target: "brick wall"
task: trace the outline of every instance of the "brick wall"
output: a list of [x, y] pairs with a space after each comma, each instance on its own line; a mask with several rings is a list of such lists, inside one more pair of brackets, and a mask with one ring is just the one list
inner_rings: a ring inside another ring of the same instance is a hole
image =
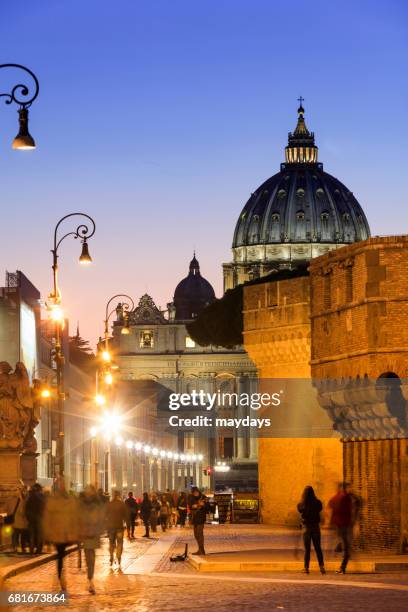
[[354, 492], [362, 498], [361, 516], [357, 527], [356, 540], [360, 548], [372, 550], [393, 550], [398, 552], [401, 546], [401, 542], [406, 536], [407, 527], [406, 520], [407, 490], [408, 485], [407, 472], [408, 445], [406, 439], [357, 441], [344, 443], [344, 479], [352, 483]]
[[[245, 348], [257, 366], [260, 378], [260, 392], [264, 381], [277, 378], [310, 379], [310, 284], [307, 276], [247, 286], [244, 290], [244, 338]], [[299, 516], [296, 507], [305, 486], [312, 485], [325, 505], [334, 493], [338, 482], [342, 477], [342, 449], [339, 439], [323, 438], [271, 438], [260, 439], [258, 452], [259, 482], [262, 516], [264, 523], [279, 525], [299, 525]], [[331, 424], [325, 412], [316, 405], [317, 420], [330, 430]], [[315, 400], [316, 394], [310, 382], [308, 393]], [[291, 409], [296, 412], [296, 407], [291, 404]], [[303, 402], [307, 398], [295, 398]]]
[[[401, 380], [408, 377], [408, 236], [396, 236], [383, 238], [373, 238], [341, 249], [311, 261], [310, 268], [311, 294], [311, 321], [312, 337], [311, 368], [313, 377], [327, 379], [367, 377], [375, 380], [382, 374], [393, 371]], [[361, 546], [369, 549], [398, 550], [407, 533], [407, 491], [408, 487], [407, 464], [407, 439], [394, 439], [381, 428], [374, 426], [372, 436], [384, 439], [356, 439], [343, 443], [344, 477], [362, 497], [363, 503], [358, 541]], [[344, 404], [344, 418], [348, 418], [349, 405]]]

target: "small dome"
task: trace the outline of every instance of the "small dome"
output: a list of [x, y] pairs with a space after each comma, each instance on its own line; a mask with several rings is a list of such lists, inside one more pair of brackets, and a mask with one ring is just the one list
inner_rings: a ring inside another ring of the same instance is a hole
[[177, 286], [174, 293], [175, 319], [180, 320], [190, 320], [196, 318], [206, 306], [215, 300], [215, 293], [213, 288], [209, 282], [201, 276], [199, 263], [194, 254], [193, 258], [190, 263], [188, 276], [183, 279]]

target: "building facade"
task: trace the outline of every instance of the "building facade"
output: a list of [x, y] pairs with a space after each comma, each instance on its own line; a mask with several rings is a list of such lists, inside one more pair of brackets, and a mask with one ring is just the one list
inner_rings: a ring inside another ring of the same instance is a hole
[[[296, 503], [305, 485], [312, 485], [325, 505], [335, 490], [337, 481], [347, 481], [362, 501], [357, 536], [359, 547], [371, 550], [390, 550], [396, 552], [406, 550], [408, 523], [407, 474], [408, 406], [407, 402], [408, 338], [404, 324], [408, 308], [408, 278], [405, 271], [408, 265], [408, 236], [373, 238], [347, 246], [312, 260], [307, 274], [296, 277], [259, 283], [245, 288], [245, 346], [263, 376], [280, 377], [309, 378], [309, 392], [301, 394], [300, 402], [294, 404], [289, 425], [295, 433], [299, 414], [321, 432], [325, 428], [324, 437], [307, 436], [260, 440], [259, 450], [260, 490], [265, 521], [274, 524], [296, 524]], [[276, 482], [280, 485], [276, 495]]]
[[[122, 381], [118, 389], [122, 405], [126, 403], [128, 412], [133, 410], [132, 425], [136, 431], [141, 432], [148, 444], [163, 442], [171, 450], [180, 454], [202, 455], [203, 459], [199, 475], [195, 475], [197, 484], [211, 488], [218, 486], [211, 469], [219, 461], [225, 461], [229, 468], [229, 485], [233, 480], [235, 488], [257, 488], [257, 440], [242, 429], [236, 430], [226, 427], [212, 429], [190, 426], [170, 427], [169, 421], [169, 393], [190, 393], [195, 390], [213, 394], [218, 392], [233, 393], [255, 390], [257, 385], [256, 368], [242, 347], [233, 349], [211, 346], [205, 347], [197, 345], [188, 334], [186, 324], [197, 316], [205, 306], [215, 299], [215, 294], [210, 284], [201, 276], [198, 262], [195, 256], [190, 263], [188, 276], [177, 285], [173, 299], [165, 312], [160, 311], [150, 296], [146, 294], [141, 297], [135, 309], [126, 316], [120, 303], [117, 309], [117, 319], [113, 325], [111, 346], [115, 361], [119, 367], [119, 376]], [[227, 417], [236, 413], [236, 406], [223, 406], [216, 404], [213, 413]], [[186, 418], [200, 415], [200, 409], [183, 408], [182, 415]], [[126, 317], [129, 334], [122, 334]], [[183, 485], [192, 484], [192, 478], [188, 478]], [[203, 473], [206, 467], [211, 467], [207, 475]]]

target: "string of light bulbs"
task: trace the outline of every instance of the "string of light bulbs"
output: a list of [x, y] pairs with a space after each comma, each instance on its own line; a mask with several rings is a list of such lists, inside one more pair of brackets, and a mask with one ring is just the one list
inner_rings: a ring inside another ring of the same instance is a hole
[[[114, 441], [115, 445], [119, 447], [125, 446], [128, 450], [133, 450], [162, 459], [166, 459], [188, 463], [201, 463], [204, 457], [202, 454], [188, 454], [180, 453], [168, 450], [160, 449], [154, 446], [137, 441], [127, 440], [125, 441], [123, 437], [119, 435], [113, 438], [109, 433], [105, 433], [103, 437], [108, 442]], [[96, 438], [99, 432], [97, 427], [91, 427], [90, 432], [92, 437]]]

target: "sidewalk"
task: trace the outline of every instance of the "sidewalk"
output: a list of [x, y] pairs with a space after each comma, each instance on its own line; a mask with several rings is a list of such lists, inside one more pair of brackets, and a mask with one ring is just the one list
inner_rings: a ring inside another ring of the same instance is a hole
[[[178, 533], [177, 541], [170, 551], [168, 556], [182, 553], [185, 543], [189, 544], [189, 563], [196, 571], [203, 572], [299, 572], [303, 569], [303, 544], [301, 530], [279, 529], [261, 525], [205, 525], [205, 546], [207, 554], [203, 557], [191, 554], [196, 548], [191, 528]], [[354, 552], [347, 568], [348, 573], [367, 573], [408, 570], [408, 555], [377, 554], [377, 555], [360, 552]], [[337, 541], [332, 531], [322, 531], [322, 546], [324, 554], [326, 571], [333, 572], [339, 568], [343, 554], [333, 552]], [[168, 559], [162, 561], [158, 571], [187, 571], [178, 564], [169, 564]], [[311, 571], [319, 571], [312, 546], [311, 562], [310, 567]]]
[[[11, 577], [40, 566], [56, 559], [56, 554], [54, 551], [45, 553], [39, 555], [21, 554], [2, 551], [0, 554], [0, 590], [2, 590], [5, 581]], [[68, 548], [69, 553], [76, 551], [78, 546], [74, 545]]]
[[[300, 530], [279, 529], [261, 525], [205, 525], [206, 556], [202, 557], [191, 555], [196, 549], [192, 528], [174, 528], [163, 534], [159, 531], [151, 540], [141, 538], [143, 527], [136, 528], [137, 538], [133, 543], [126, 540], [122, 566], [125, 575], [156, 575], [160, 573], [186, 574], [228, 572], [281, 572], [301, 572], [303, 565], [303, 544]], [[361, 573], [390, 572], [408, 571], [408, 555], [370, 555], [366, 553], [354, 553], [348, 567], [348, 574]], [[0, 561], [0, 590], [6, 579], [30, 570], [55, 559], [55, 553], [36, 556], [1, 556]], [[330, 574], [339, 567], [342, 555], [333, 552], [335, 543], [332, 532], [322, 531], [322, 542], [326, 569]], [[102, 548], [97, 551], [98, 573], [106, 579], [111, 573], [108, 562], [107, 541], [104, 539]], [[183, 553], [186, 542], [189, 548], [188, 562], [171, 563], [170, 557]], [[70, 565], [76, 574], [77, 552], [70, 555]], [[318, 573], [318, 567], [312, 550], [310, 570]], [[43, 568], [44, 577], [49, 572], [48, 568]]]

